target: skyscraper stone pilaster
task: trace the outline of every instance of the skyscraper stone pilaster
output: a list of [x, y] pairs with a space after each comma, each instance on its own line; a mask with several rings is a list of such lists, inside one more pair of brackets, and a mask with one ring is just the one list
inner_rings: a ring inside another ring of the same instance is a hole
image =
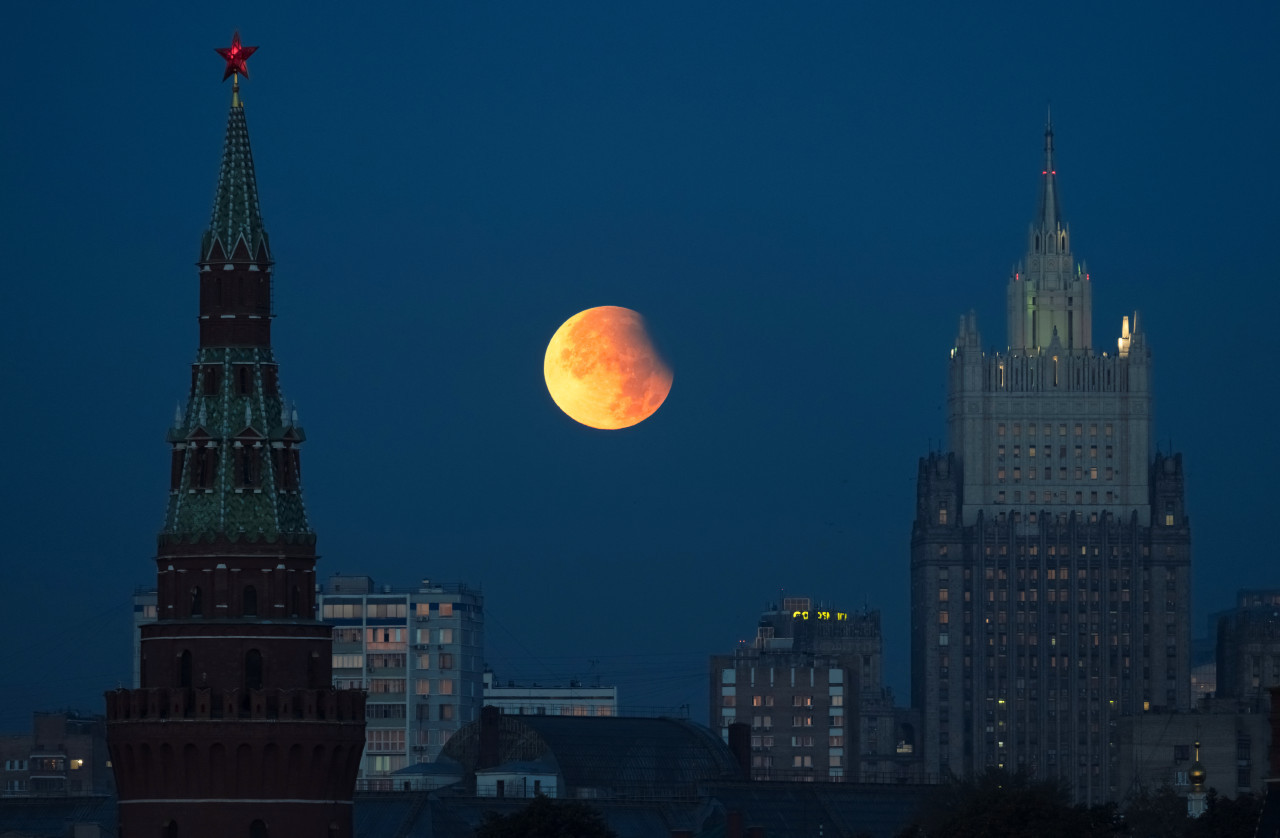
[[1086, 266], [1075, 261], [1060, 207], [1052, 124], [1046, 125], [1039, 205], [1028, 233], [1026, 255], [1010, 274], [1007, 287], [1008, 350], [985, 353], [975, 314], [962, 316], [948, 371], [948, 451], [920, 459], [911, 549], [913, 706], [923, 711], [925, 772], [964, 775], [995, 767], [1068, 782], [1079, 802], [1098, 803], [1116, 795], [1111, 737], [1117, 717], [1144, 712], [1190, 710], [1190, 530], [1184, 508], [1182, 455], [1153, 450], [1150, 350], [1136, 314], [1122, 319], [1115, 349], [1100, 351], [1093, 346], [1091, 277]]

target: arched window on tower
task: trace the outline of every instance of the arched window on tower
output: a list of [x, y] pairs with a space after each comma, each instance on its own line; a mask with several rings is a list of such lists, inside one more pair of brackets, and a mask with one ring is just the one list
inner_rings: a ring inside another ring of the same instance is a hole
[[190, 688], [192, 685], [192, 656], [190, 650], [184, 649], [179, 657], [179, 669], [178, 686], [182, 688]]
[[258, 819], [251, 822], [249, 833], [249, 838], [269, 838], [269, 833], [265, 821]]
[[190, 610], [190, 616], [203, 616], [203, 609], [202, 592], [200, 586], [195, 586], [191, 589]]
[[252, 446], [236, 442], [235, 455], [235, 475], [238, 486], [246, 488], [256, 487], [259, 485], [261, 465], [261, 450], [260, 443], [256, 443]]
[[291, 589], [290, 602], [290, 612], [291, 616], [296, 617], [300, 616], [301, 604], [301, 597], [299, 587], [294, 585]]
[[179, 834], [177, 822], [170, 820], [163, 825], [161, 833], [161, 838], [178, 838]]
[[263, 682], [263, 662], [261, 652], [256, 649], [250, 649], [245, 656], [244, 676], [245, 690], [261, 689]]
[[326, 687], [326, 683], [322, 682], [320, 676], [320, 658], [318, 653], [313, 651], [308, 659], [307, 670], [307, 683], [309, 688], [314, 689]]
[[258, 612], [257, 595], [255, 586], [249, 585], [245, 587], [243, 594], [243, 614], [246, 616], [256, 616]]

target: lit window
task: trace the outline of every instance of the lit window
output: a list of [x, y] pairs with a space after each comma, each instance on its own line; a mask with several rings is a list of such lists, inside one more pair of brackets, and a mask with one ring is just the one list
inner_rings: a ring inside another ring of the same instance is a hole
[[452, 617], [454, 613], [454, 604], [449, 602], [439, 603], [439, 617]]

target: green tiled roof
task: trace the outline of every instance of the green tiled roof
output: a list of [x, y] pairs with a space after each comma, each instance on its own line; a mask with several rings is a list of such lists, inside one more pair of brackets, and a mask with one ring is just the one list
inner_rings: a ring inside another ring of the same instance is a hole
[[[182, 475], [171, 492], [162, 535], [188, 540], [217, 535], [238, 539], [277, 541], [312, 536], [298, 480], [279, 480], [271, 452], [273, 443], [299, 444], [306, 437], [293, 412], [279, 395], [266, 396], [262, 374], [263, 365], [274, 363], [270, 349], [250, 348], [207, 348], [200, 351], [199, 370], [186, 408], [169, 433], [169, 441], [176, 445], [206, 438], [216, 443], [217, 464], [212, 485], [203, 489], [194, 478], [196, 447], [188, 444], [183, 448]], [[239, 486], [235, 473], [236, 443], [251, 449], [258, 465], [259, 479], [253, 488]], [[232, 364], [253, 363], [253, 387], [248, 395], [233, 393]], [[221, 367], [221, 384], [216, 395], [204, 396], [203, 376], [210, 367]]]
[[242, 237], [250, 256], [257, 257], [261, 248], [263, 257], [270, 259], [268, 240], [262, 221], [246, 119], [242, 105], [236, 100], [230, 108], [218, 182], [209, 229], [204, 233], [201, 249], [201, 260], [206, 262], [210, 258], [215, 242], [219, 243], [227, 258], [236, 250], [238, 243]]

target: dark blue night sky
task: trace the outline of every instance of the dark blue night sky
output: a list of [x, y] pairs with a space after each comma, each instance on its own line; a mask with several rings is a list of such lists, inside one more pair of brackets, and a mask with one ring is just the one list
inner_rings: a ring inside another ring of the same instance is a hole
[[[275, 345], [284, 387], [307, 429], [303, 479], [325, 573], [366, 573], [396, 586], [429, 578], [484, 586], [489, 660], [501, 677], [560, 684], [573, 677], [618, 684], [624, 705], [689, 706], [705, 722], [707, 658], [752, 635], [758, 612], [784, 589], [845, 610], [882, 609], [889, 683], [907, 700], [908, 552], [917, 459], [945, 436], [945, 365], [960, 313], [976, 308], [986, 345], [1004, 346], [1004, 287], [1035, 207], [1046, 104], [1052, 103], [1063, 211], [1095, 284], [1094, 345], [1111, 351], [1123, 316], [1138, 308], [1154, 354], [1158, 439], [1184, 453], [1193, 537], [1195, 633], [1243, 587], [1280, 586], [1273, 533], [1280, 263], [1272, 252], [1280, 226], [1276, 158], [1280, 6], [1154, 2], [1058, 4], [465, 3], [333, 4], [27, 4], [6, 14], [5, 116], [0, 121], [0, 312], [3, 567], [0, 729], [26, 728], [32, 709], [101, 710], [101, 691], [129, 681], [130, 593], [155, 579], [152, 558], [168, 487], [166, 432], [196, 349], [196, 251], [210, 212], [230, 92], [216, 53], [235, 29], [259, 49], [243, 87], [264, 214], [277, 264]], [[540, 375], [545, 342], [571, 313], [596, 305], [624, 305], [644, 314], [676, 375], [669, 400], [652, 419], [626, 431], [598, 432], [570, 421], [550, 400]]]

